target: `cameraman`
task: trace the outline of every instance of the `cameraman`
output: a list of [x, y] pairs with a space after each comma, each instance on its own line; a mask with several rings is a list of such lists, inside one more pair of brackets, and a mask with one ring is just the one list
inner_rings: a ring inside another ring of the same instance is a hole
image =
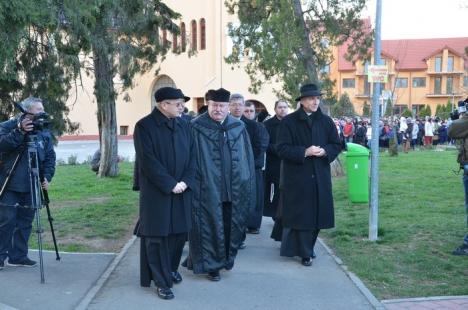
[[28, 258], [28, 242], [31, 232], [35, 211], [31, 206], [30, 178], [27, 145], [28, 139], [34, 139], [37, 150], [40, 177], [43, 189], [47, 190], [55, 171], [55, 154], [51, 135], [48, 130], [41, 130], [33, 124], [34, 116], [44, 112], [42, 100], [38, 98], [30, 97], [20, 103], [26, 112], [20, 117], [0, 123], [0, 188], [2, 188], [18, 155], [21, 154], [15, 170], [11, 174], [9, 182], [0, 198], [0, 270], [4, 268], [5, 260], [8, 256], [8, 265], [32, 267], [36, 265], [36, 262]]
[[[464, 171], [463, 177], [463, 181], [465, 193], [465, 206], [467, 213], [467, 225], [468, 223], [468, 113], [466, 113], [466, 107], [468, 103], [468, 98], [463, 101], [458, 101], [458, 111], [451, 112], [451, 118], [454, 120], [448, 130], [448, 136], [453, 139], [458, 139], [462, 142], [459, 148], [458, 161], [461, 167]], [[454, 255], [468, 255], [468, 232], [464, 238], [463, 244], [457, 248], [451, 253]]]

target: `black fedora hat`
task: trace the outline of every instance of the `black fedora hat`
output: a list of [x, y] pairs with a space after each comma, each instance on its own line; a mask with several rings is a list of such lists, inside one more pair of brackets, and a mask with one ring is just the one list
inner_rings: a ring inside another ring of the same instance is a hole
[[300, 97], [296, 98], [296, 101], [300, 101], [302, 98], [307, 97], [315, 97], [323, 95], [317, 85], [313, 84], [306, 84], [302, 86], [301, 85], [300, 92], [301, 93]]
[[170, 87], [162, 87], [156, 91], [154, 95], [156, 102], [160, 102], [164, 100], [177, 99], [184, 99], [186, 103], [190, 98], [185, 96], [181, 90], [176, 88]]

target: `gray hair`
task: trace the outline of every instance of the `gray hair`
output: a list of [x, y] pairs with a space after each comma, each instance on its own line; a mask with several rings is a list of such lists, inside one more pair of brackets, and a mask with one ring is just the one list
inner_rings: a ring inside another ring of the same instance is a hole
[[245, 101], [243, 95], [242, 95], [238, 93], [235, 93], [230, 96], [230, 100], [228, 101], [240, 100], [243, 102], [241, 103], [245, 103]]
[[35, 97], [29, 97], [27, 98], [21, 102], [21, 106], [27, 111], [30, 111], [33, 105], [38, 104], [36, 103], [41, 103], [42, 105], [42, 99]]

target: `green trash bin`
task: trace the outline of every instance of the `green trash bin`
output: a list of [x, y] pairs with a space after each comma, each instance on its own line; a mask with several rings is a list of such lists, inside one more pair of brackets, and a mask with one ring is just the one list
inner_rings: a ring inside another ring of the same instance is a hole
[[361, 145], [352, 143], [347, 143], [346, 162], [349, 198], [352, 203], [369, 203], [369, 198], [369, 151], [367, 148]]

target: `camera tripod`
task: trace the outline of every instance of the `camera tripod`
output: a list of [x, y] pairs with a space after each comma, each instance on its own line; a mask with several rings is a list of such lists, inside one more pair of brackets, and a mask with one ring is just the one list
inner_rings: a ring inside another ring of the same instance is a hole
[[[16, 168], [25, 151], [27, 150], [28, 167], [30, 186], [31, 200], [31, 204], [30, 208], [34, 209], [35, 212], [36, 228], [39, 256], [41, 283], [45, 283], [43, 259], [42, 230], [40, 209], [44, 206], [46, 207], [48, 218], [50, 225], [53, 240], [56, 256], [56, 260], [60, 260], [53, 224], [53, 219], [50, 213], [48, 192], [42, 189], [40, 175], [39, 164], [36, 141], [38, 135], [28, 134], [27, 136], [26, 148], [24, 144], [16, 157], [12, 167], [9, 171], [5, 181], [0, 191], [0, 197], [3, 195]], [[17, 205], [14, 207], [22, 207]]]

